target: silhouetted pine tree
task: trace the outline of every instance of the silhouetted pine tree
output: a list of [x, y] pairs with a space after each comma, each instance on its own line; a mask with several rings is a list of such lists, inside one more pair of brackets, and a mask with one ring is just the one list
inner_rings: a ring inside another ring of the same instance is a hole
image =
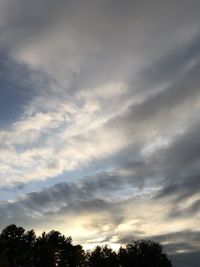
[[117, 253], [107, 246], [98, 246], [91, 251], [84, 251], [81, 245], [73, 245], [71, 237], [67, 238], [59, 232], [53, 230], [48, 233], [43, 232], [43, 233], [40, 237], [36, 237], [34, 230], [26, 231], [22, 227], [18, 227], [13, 224], [5, 228], [0, 235], [0, 267], [172, 267], [171, 263], [160, 244], [149, 240], [134, 241], [125, 247], [121, 247]]

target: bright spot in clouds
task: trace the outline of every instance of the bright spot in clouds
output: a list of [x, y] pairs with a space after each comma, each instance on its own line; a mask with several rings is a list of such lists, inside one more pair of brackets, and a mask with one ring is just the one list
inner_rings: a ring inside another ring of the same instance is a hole
[[17, 1], [0, 0], [0, 78], [2, 111], [0, 126], [0, 197], [1, 228], [8, 224], [15, 223], [27, 228], [35, 228], [38, 233], [55, 228], [88, 247], [98, 243], [110, 243], [115, 248], [134, 239], [151, 238], [163, 243], [169, 254], [181, 253], [189, 258], [199, 252], [198, 238], [200, 234], [199, 222], [200, 158], [200, 122], [199, 118], [200, 106], [200, 53], [199, 0], [153, 1], [148, 2], [136, 1], [92, 0], [80, 1], [67, 0], [63, 1], [40, 0], [32, 1]]

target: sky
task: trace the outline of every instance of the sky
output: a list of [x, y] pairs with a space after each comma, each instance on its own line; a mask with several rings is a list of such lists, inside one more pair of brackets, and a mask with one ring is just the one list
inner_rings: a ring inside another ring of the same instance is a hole
[[0, 0], [0, 215], [0, 230], [12, 222], [27, 229], [34, 228], [38, 234], [55, 229], [73, 238], [74, 242], [83, 244], [87, 248], [100, 244], [108, 243], [115, 248], [134, 239], [150, 239], [160, 242], [178, 267], [196, 267], [200, 259], [200, 118], [200, 2], [196, 0], [153, 0], [149, 1], [129, 0], [122, 1], [110, 0], [29, 0]]

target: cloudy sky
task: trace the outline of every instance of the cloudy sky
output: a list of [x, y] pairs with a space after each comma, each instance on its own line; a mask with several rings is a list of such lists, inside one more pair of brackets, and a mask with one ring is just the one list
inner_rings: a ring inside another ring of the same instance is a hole
[[39, 235], [44, 230], [57, 229], [86, 247], [105, 242], [117, 247], [134, 239], [150, 238], [162, 243], [179, 267], [195, 267], [200, 260], [200, 121], [200, 2], [196, 0], [153, 0], [149, 1], [129, 0], [122, 1], [110, 0], [0, 0], [0, 215], [0, 229], [13, 222], [27, 229], [34, 228]]

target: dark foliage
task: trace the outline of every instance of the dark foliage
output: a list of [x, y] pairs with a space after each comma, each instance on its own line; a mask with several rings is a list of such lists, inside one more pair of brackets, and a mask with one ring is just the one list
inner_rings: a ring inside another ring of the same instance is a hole
[[141, 240], [139, 241], [134, 241], [133, 244], [128, 244], [125, 249], [121, 247], [119, 250], [118, 255], [120, 266], [125, 267], [133, 267], [131, 266], [138, 267], [161, 267], [159, 266], [166, 267], [171, 267], [172, 265], [166, 254], [163, 252], [162, 247], [160, 244], [151, 241]]
[[141, 240], [139, 241], [134, 241], [125, 247], [121, 247], [117, 253], [107, 246], [98, 246], [92, 251], [84, 251], [81, 245], [73, 245], [71, 237], [67, 238], [59, 232], [53, 230], [48, 233], [43, 233], [41, 237], [36, 237], [34, 230], [26, 231], [24, 229], [13, 224], [6, 227], [0, 235], [0, 267], [172, 267], [172, 265], [166, 254], [164, 253], [161, 245], [152, 241]]

